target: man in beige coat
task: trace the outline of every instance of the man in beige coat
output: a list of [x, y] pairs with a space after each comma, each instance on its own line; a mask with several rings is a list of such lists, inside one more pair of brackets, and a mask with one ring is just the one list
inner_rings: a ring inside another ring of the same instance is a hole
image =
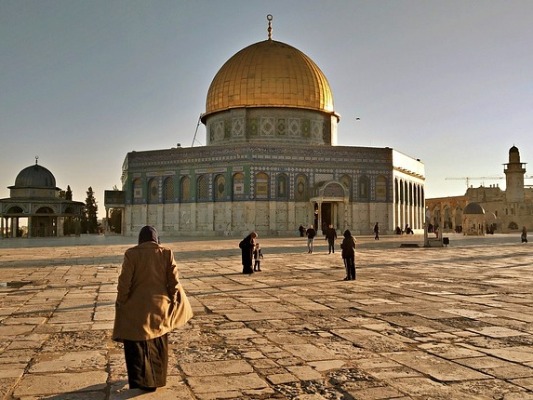
[[147, 391], [155, 391], [157, 387], [165, 386], [168, 360], [168, 332], [185, 322], [172, 318], [172, 311], [180, 302], [178, 287], [179, 283], [177, 266], [171, 249], [160, 246], [157, 232], [154, 227], [144, 226], [139, 233], [139, 244], [126, 251], [118, 281], [115, 322], [113, 332], [113, 340], [123, 342], [130, 389], [136, 388]]

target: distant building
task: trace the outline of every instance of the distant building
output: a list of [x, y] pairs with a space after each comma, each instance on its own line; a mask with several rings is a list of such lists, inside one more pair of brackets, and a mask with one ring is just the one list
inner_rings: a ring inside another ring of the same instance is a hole
[[310, 58], [296, 48], [272, 39], [270, 25], [268, 40], [253, 44], [236, 53], [219, 69], [207, 92], [206, 109], [200, 120], [206, 127], [206, 146], [186, 148], [180, 147], [151, 151], [133, 151], [127, 154], [123, 164], [122, 191], [105, 191], [106, 216], [113, 209], [120, 209], [122, 217], [122, 233], [135, 236], [143, 225], [153, 225], [163, 235], [196, 235], [207, 236], [240, 235], [255, 229], [260, 235], [297, 235], [299, 225], [314, 225], [318, 230], [331, 224], [340, 231], [348, 228], [355, 234], [370, 234], [375, 223], [379, 222], [383, 232], [393, 232], [396, 227], [408, 224], [415, 230], [423, 230], [425, 173], [423, 163], [388, 147], [381, 148], [337, 146], [337, 127], [340, 117], [334, 110], [332, 91], [324, 74]]
[[478, 234], [480, 228], [473, 225], [479, 225], [479, 220], [466, 226], [464, 224], [464, 211], [470, 204], [475, 203], [476, 207], [471, 207], [472, 210], [478, 210], [475, 214], [480, 214], [478, 205], [484, 212], [484, 232], [499, 232], [506, 233], [521, 230], [524, 225], [529, 229], [533, 229], [533, 188], [525, 185], [526, 164], [521, 162], [518, 148], [514, 146], [509, 149], [509, 162], [504, 165], [504, 170], [506, 182], [506, 191], [495, 185], [487, 187], [481, 186], [476, 188], [472, 187], [468, 188], [465, 195], [426, 199], [426, 207], [428, 208], [431, 224], [439, 226], [441, 230], [462, 232], [466, 234]]
[[[80, 220], [85, 203], [69, 200], [61, 196], [61, 189], [56, 186], [56, 180], [53, 174], [46, 168], [38, 164], [36, 159], [35, 164], [25, 168], [17, 175], [14, 185], [9, 187], [10, 191], [10, 198], [0, 199], [0, 237], [5, 238], [26, 236], [31, 237], [47, 237], [62, 236], [66, 234], [75, 233], [79, 234], [80, 226]], [[27, 223], [27, 228], [23, 230], [23, 223]]]

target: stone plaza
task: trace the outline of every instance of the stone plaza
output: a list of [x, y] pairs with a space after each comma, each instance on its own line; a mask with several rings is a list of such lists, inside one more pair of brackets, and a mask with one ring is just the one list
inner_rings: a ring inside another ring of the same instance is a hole
[[249, 276], [241, 274], [239, 238], [204, 239], [163, 238], [163, 243], [173, 249], [180, 268], [181, 280], [189, 295], [196, 315], [188, 325], [171, 333], [168, 385], [151, 394], [128, 389], [122, 346], [111, 341], [117, 280], [124, 251], [135, 244], [135, 238], [118, 236], [93, 236], [0, 240], [0, 392], [3, 399], [91, 400], [158, 399], [297, 399], [308, 400], [335, 399], [533, 399], [533, 286], [532, 245], [520, 244], [519, 234], [481, 237], [450, 236], [449, 247], [424, 249], [422, 236], [357, 237], [357, 281], [345, 282], [341, 253], [327, 254], [327, 242], [318, 237], [314, 254], [307, 254], [305, 237], [259, 238], [263, 249], [262, 271]]

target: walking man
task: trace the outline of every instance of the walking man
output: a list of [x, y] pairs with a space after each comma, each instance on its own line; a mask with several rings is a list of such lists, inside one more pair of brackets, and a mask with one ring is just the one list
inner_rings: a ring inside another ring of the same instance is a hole
[[307, 240], [308, 253], [310, 254], [313, 253], [313, 245], [314, 239], [316, 235], [316, 231], [313, 226], [314, 225], [310, 225], [308, 229], [306, 230]]
[[337, 238], [336, 230], [332, 227], [334, 226], [330, 224], [326, 231], [325, 237], [328, 242], [328, 254], [335, 253], [334, 248], [335, 241]]

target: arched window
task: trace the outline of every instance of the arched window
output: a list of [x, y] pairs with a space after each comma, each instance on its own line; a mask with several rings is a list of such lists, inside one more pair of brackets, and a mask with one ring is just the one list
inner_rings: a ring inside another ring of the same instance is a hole
[[366, 176], [362, 176], [359, 180], [358, 188], [359, 194], [359, 198], [364, 199], [369, 199], [370, 197], [370, 185], [369, 178]]
[[259, 199], [268, 199], [269, 195], [269, 179], [267, 174], [263, 172], [260, 172], [255, 175], [255, 197]]
[[276, 191], [277, 191], [276, 196], [279, 198], [288, 198], [288, 176], [285, 174], [280, 174], [277, 176], [277, 180]]
[[376, 200], [379, 201], [387, 201], [387, 178], [384, 176], [378, 176], [376, 180]]
[[234, 198], [240, 198], [244, 196], [244, 175], [241, 173], [237, 173], [233, 175], [233, 194]]
[[226, 191], [225, 182], [225, 177], [222, 175], [217, 175], [215, 179], [215, 183], [214, 190], [215, 200], [225, 200]]
[[185, 202], [190, 201], [190, 178], [187, 176], [185, 176], [181, 178], [180, 183], [180, 200], [181, 202]]
[[209, 193], [208, 176], [206, 175], [201, 175], [197, 180], [197, 201], [208, 201], [209, 199]]
[[142, 184], [141, 179], [137, 178], [139, 179], [134, 179], [132, 183], [132, 199], [134, 203], [139, 202], [142, 198], [143, 197]]
[[165, 203], [169, 203], [173, 202], [174, 196], [174, 184], [173, 179], [172, 177], [168, 177], [164, 180], [163, 185], [163, 202]]
[[148, 203], [152, 204], [154, 203], [158, 203], [159, 197], [158, 179], [156, 178], [152, 178], [148, 183]]
[[298, 201], [307, 201], [308, 199], [308, 180], [306, 176], [304, 175], [299, 175], [296, 177], [295, 184], [295, 200]]

